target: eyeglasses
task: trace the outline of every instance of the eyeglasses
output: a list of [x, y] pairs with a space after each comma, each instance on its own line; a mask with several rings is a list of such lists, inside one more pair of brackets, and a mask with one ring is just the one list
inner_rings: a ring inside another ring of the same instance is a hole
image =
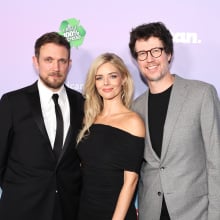
[[164, 49], [165, 48], [159, 47], [155, 47], [157, 48], [153, 48], [151, 49], [146, 51], [142, 51], [136, 52], [137, 56], [137, 58], [139, 61], [143, 61], [147, 59], [148, 55], [148, 51], [150, 53], [152, 57], [157, 58], [161, 56], [162, 52]]

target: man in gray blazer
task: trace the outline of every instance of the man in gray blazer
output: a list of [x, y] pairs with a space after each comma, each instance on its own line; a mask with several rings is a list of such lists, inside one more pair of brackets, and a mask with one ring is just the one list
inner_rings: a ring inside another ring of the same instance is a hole
[[137, 63], [142, 76], [146, 81], [149, 89], [135, 100], [133, 107], [142, 117], [145, 121], [146, 127], [146, 141], [143, 165], [141, 171], [138, 198], [139, 220], [220, 220], [220, 102], [215, 88], [211, 85], [200, 81], [184, 79], [178, 76], [170, 73], [170, 65], [173, 55], [173, 43], [172, 36], [170, 32], [162, 22], [155, 22], [147, 24], [143, 24], [131, 30], [129, 46], [131, 54]]

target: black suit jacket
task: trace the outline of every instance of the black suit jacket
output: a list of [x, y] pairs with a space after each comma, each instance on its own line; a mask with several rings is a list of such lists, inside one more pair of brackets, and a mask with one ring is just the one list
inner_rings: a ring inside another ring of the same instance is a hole
[[59, 195], [61, 201], [61, 205], [65, 215], [65, 220], [72, 220], [76, 219], [81, 180], [79, 159], [76, 150], [76, 137], [81, 126], [83, 115], [83, 98], [81, 94], [66, 87], [67, 94], [70, 105], [70, 127], [64, 145], [62, 153], [58, 161], [55, 158], [45, 127], [42, 114], [37, 83], [32, 85], [3, 95], [0, 104], [0, 185], [2, 189], [2, 196], [0, 200], [0, 220], [49, 220], [53, 217], [55, 196]]

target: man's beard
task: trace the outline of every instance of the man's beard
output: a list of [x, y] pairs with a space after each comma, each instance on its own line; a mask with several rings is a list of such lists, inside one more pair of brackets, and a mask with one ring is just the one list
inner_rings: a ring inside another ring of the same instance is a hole
[[[49, 80], [48, 81], [49, 77], [48, 78], [44, 78], [40, 76], [41, 81], [49, 88], [53, 89], [57, 89], [62, 88], [60, 87], [64, 84], [65, 80], [64, 78], [62, 81], [53, 81], [53, 82]], [[60, 74], [56, 73], [54, 73], [58, 75]], [[50, 76], [53, 75], [52, 73]]]

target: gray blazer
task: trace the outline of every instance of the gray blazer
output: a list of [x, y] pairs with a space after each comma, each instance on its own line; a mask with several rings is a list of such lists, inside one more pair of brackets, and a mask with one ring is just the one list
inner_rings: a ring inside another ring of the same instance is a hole
[[202, 82], [194, 80], [187, 80], [175, 75], [175, 81], [171, 93], [164, 129], [161, 158], [158, 158], [153, 149], [150, 141], [148, 123], [148, 90], [134, 101], [133, 109], [140, 114], [145, 121], [146, 129], [146, 140], [144, 158], [144, 162], [141, 171], [138, 195], [139, 220], [159, 220], [163, 194], [164, 195], [171, 220], [220, 220], [220, 102], [216, 90], [212, 85]]

